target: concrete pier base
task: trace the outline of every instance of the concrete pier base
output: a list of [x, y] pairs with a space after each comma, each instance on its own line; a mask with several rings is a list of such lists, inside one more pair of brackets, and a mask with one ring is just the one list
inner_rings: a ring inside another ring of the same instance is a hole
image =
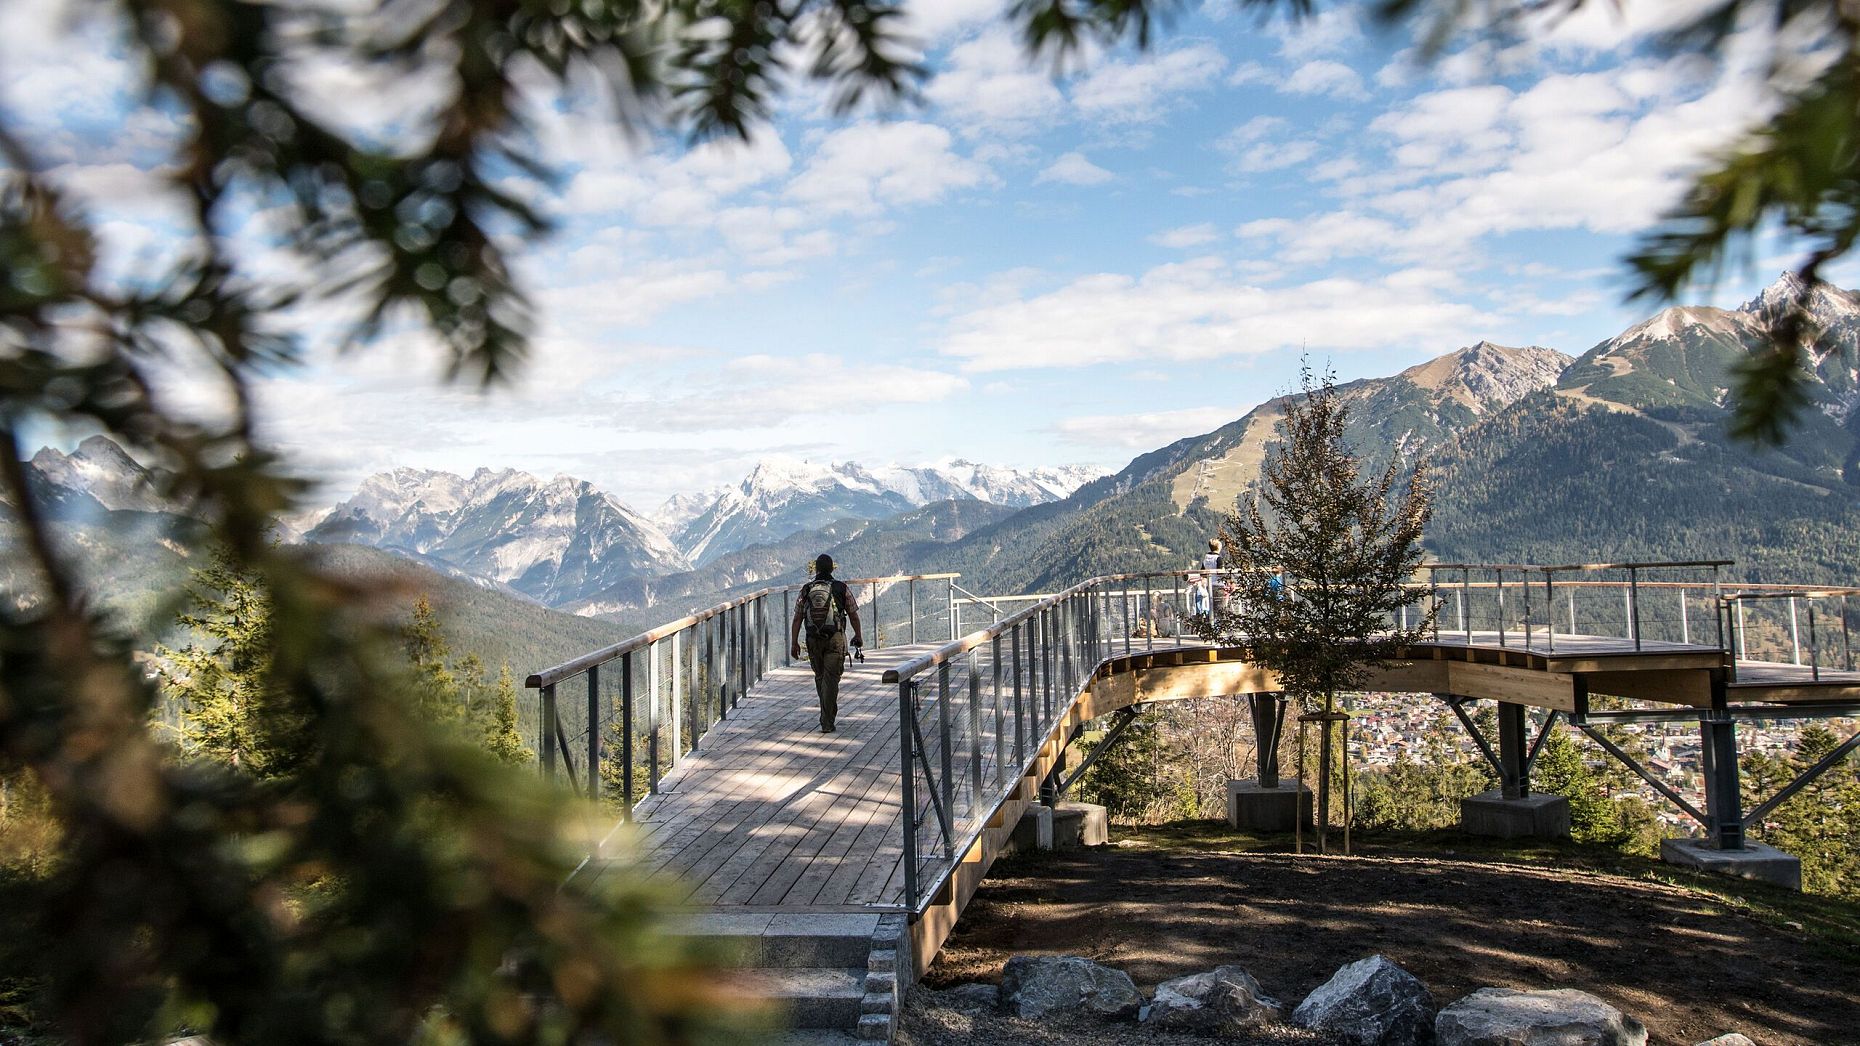
[[1037, 802], [1026, 808], [1002, 850], [1003, 855], [1049, 850], [1054, 847], [1053, 809]]
[[1501, 791], [1494, 789], [1461, 801], [1461, 829], [1469, 835], [1497, 838], [1529, 838], [1568, 839], [1572, 833], [1568, 800], [1560, 796], [1537, 794], [1518, 799], [1504, 799]]
[[1660, 860], [1675, 866], [1768, 882], [1794, 890], [1801, 890], [1801, 864], [1798, 858], [1761, 843], [1748, 842], [1742, 850], [1720, 850], [1712, 848], [1705, 840], [1690, 838], [1662, 839]]
[[1107, 809], [1102, 805], [1072, 802], [1059, 802], [1052, 810], [1052, 846], [1061, 849], [1083, 846], [1105, 845], [1109, 840]]
[[1262, 788], [1255, 779], [1229, 781], [1227, 792], [1227, 820], [1231, 827], [1263, 832], [1293, 832], [1296, 826], [1296, 819], [1301, 818], [1307, 829], [1313, 825], [1314, 800], [1311, 790], [1294, 781], [1282, 780], [1278, 787]]

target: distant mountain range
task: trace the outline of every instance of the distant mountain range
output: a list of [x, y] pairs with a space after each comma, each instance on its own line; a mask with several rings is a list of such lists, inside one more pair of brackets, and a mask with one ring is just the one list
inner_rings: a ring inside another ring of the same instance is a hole
[[504, 585], [548, 605], [568, 602], [627, 578], [668, 574], [689, 568], [688, 561], [656, 524], [588, 482], [561, 475], [546, 481], [522, 471], [480, 469], [468, 478], [437, 471], [404, 468], [368, 477], [352, 497], [339, 504], [304, 535], [310, 542], [359, 544], [431, 558]]
[[[458, 580], [585, 614], [642, 626], [749, 587], [800, 578], [812, 555], [827, 550], [852, 573], [957, 571], [974, 592], [1037, 591], [1101, 572], [1182, 567], [1193, 560], [1236, 499], [1250, 490], [1278, 434], [1283, 398], [1260, 404], [1227, 425], [1141, 455], [1112, 476], [1081, 468], [1015, 470], [955, 462], [937, 467], [880, 469], [771, 460], [731, 488], [671, 499], [650, 519], [583, 481], [484, 469], [468, 477], [405, 468], [375, 476], [326, 516], [294, 521], [313, 541], [354, 543], [390, 550]], [[1439, 485], [1427, 546], [1440, 560], [1559, 561], [1635, 558], [1731, 558], [1743, 579], [1851, 583], [1860, 556], [1860, 295], [1816, 288], [1810, 309], [1833, 349], [1812, 357], [1812, 407], [1785, 447], [1759, 451], [1726, 436], [1733, 373], [1764, 341], [1764, 325], [1794, 288], [1785, 278], [1739, 309], [1672, 307], [1573, 358], [1549, 348], [1474, 344], [1390, 376], [1341, 386], [1353, 414], [1348, 436], [1372, 466], [1429, 464]], [[35, 490], [92, 545], [108, 546], [110, 532], [149, 541], [159, 509], [149, 474], [107, 440], [91, 439], [70, 454], [44, 450], [30, 464]]]
[[695, 565], [702, 566], [733, 552], [844, 519], [880, 520], [939, 501], [974, 500], [1016, 509], [1060, 500], [1104, 471], [1082, 465], [1024, 470], [984, 465], [958, 460], [939, 466], [866, 468], [855, 463], [820, 464], [770, 458], [759, 463], [740, 484], [704, 495], [674, 497], [661, 508], [657, 518]]

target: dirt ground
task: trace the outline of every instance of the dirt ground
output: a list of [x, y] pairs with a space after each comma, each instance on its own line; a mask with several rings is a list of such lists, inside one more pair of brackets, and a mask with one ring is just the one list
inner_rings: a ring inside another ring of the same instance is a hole
[[[1609, 861], [1613, 871], [1588, 871], [1582, 851], [1537, 850], [1523, 865], [1485, 853], [1386, 847], [1355, 858], [1260, 852], [1256, 842], [1214, 826], [1116, 832], [1111, 846], [998, 861], [922, 983], [933, 990], [971, 981], [995, 982], [1012, 954], [1076, 954], [1126, 970], [1146, 993], [1159, 981], [1233, 962], [1246, 968], [1289, 1009], [1343, 964], [1380, 952], [1423, 980], [1442, 1006], [1484, 985], [1528, 989], [1572, 987], [1591, 992], [1646, 1023], [1653, 1043], [1686, 1046], [1735, 1030], [1766, 1046], [1860, 1045], [1860, 907], [1752, 885], [1694, 881], [1652, 862]], [[977, 1042], [1137, 1041], [1137, 1028], [1110, 1035], [948, 1014], [928, 995], [903, 1021], [904, 1040], [925, 1043], [945, 1041], [953, 1019]]]

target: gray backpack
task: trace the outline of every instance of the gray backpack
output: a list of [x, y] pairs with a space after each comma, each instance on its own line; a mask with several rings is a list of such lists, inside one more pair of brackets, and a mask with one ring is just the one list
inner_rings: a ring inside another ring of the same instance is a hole
[[845, 607], [846, 589], [844, 583], [836, 580], [814, 580], [803, 586], [800, 593], [801, 608], [809, 639], [829, 638], [843, 630], [846, 617]]

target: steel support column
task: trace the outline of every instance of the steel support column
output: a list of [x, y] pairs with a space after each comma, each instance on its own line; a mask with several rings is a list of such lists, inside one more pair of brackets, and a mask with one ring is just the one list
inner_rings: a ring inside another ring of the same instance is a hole
[[1503, 701], [1497, 703], [1499, 743], [1499, 761], [1501, 773], [1501, 794], [1504, 799], [1521, 799], [1529, 796], [1526, 732], [1527, 728], [1526, 709], [1524, 705]]

